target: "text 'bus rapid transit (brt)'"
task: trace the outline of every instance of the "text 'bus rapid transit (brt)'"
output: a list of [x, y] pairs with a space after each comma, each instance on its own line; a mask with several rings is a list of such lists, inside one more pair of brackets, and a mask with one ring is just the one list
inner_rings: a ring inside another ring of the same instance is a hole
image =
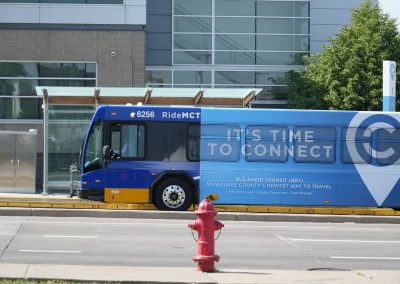
[[400, 113], [294, 110], [238, 109], [178, 107], [100, 106], [95, 113], [83, 146], [81, 188], [80, 195], [84, 198], [100, 197], [117, 202], [144, 203], [153, 203], [161, 210], [186, 210], [193, 204], [211, 194], [218, 194], [217, 204], [328, 206], [365, 206], [400, 207]]

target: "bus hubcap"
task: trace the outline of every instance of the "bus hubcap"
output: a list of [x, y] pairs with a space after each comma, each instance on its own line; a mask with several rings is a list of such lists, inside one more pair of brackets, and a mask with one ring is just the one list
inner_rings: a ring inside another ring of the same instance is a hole
[[170, 185], [164, 189], [163, 196], [162, 196], [164, 204], [171, 208], [176, 208], [180, 206], [184, 203], [185, 197], [185, 193], [181, 186], [175, 185]]

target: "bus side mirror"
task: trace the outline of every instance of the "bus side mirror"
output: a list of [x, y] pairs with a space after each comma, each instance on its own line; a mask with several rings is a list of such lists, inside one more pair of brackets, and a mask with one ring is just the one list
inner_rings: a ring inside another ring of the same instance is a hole
[[110, 147], [109, 145], [105, 145], [104, 147], [103, 145], [103, 159], [105, 163], [109, 161], [111, 158], [111, 154]]

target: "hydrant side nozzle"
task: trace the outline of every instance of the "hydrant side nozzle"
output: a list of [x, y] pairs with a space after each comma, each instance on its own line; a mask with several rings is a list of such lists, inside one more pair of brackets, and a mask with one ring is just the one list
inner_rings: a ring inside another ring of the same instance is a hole
[[220, 222], [216, 220], [214, 222], [214, 230], [216, 231], [221, 230], [224, 226], [225, 225]]
[[191, 222], [193, 223], [188, 224], [188, 227], [192, 229], [193, 230], [198, 231], [198, 227], [199, 227], [197, 220], [195, 221]]

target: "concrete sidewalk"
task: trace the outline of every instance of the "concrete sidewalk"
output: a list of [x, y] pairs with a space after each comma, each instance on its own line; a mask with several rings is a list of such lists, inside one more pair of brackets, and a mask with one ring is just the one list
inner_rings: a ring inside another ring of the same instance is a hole
[[298, 270], [251, 270], [229, 269], [221, 269], [214, 273], [204, 273], [196, 270], [195, 265], [193, 268], [177, 267], [132, 267], [110, 266], [86, 266], [64, 265], [36, 264], [18, 264], [0, 263], [0, 278], [17, 279], [33, 279], [37, 280], [52, 279], [74, 280], [85, 281], [96, 281], [105, 282], [110, 281], [136, 283], [233, 283], [241, 284], [246, 283], [349, 283], [353, 284], [376, 283], [398, 283], [400, 276], [400, 271], [380, 270], [329, 271], [317, 270], [310, 271]]

